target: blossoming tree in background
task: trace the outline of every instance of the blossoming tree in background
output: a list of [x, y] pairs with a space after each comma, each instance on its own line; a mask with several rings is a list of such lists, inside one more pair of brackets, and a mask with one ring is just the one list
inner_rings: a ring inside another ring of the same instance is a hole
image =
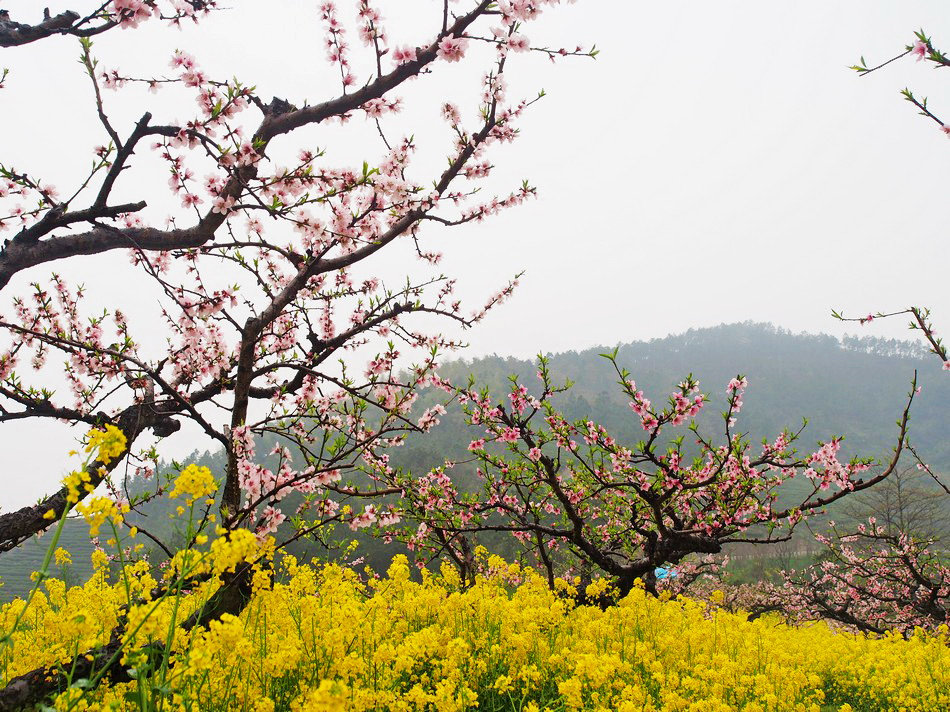
[[[654, 404], [611, 356], [631, 412], [645, 435], [638, 443], [620, 443], [602, 425], [589, 421], [570, 422], [555, 408], [554, 397], [567, 388], [554, 385], [544, 358], [539, 363], [537, 392], [514, 380], [506, 403], [471, 388], [461, 393], [470, 425], [484, 429], [484, 435], [470, 444], [481, 485], [478, 491], [462, 492], [450, 475], [451, 465], [404, 483], [418, 528], [407, 533], [409, 544], [452, 557], [466, 576], [475, 571], [470, 534], [509, 531], [535, 558], [551, 582], [569, 565], [594, 566], [615, 583], [620, 596], [629, 592], [638, 579], [655, 592], [656, 568], [679, 564], [692, 555], [718, 554], [727, 543], [770, 543], [789, 540], [796, 524], [838, 500], [882, 482], [896, 469], [907, 437], [909, 411], [917, 390], [914, 383], [899, 422], [892, 458], [875, 471], [870, 460], [839, 461], [840, 437], [804, 456], [793, 447], [802, 432], [786, 430], [756, 450], [737, 425], [747, 381], [739, 375], [727, 385], [723, 429], [718, 438], [700, 429], [693, 420], [709, 400], [692, 377], [686, 377], [663, 404]], [[805, 481], [804, 495], [793, 501], [781, 497], [781, 487], [794, 477]]]
[[[134, 76], [122, 69], [122, 57], [98, 57], [91, 38], [106, 32], [136, 32], [189, 22], [205, 22], [212, 42], [217, 2], [197, 0], [114, 0], [35, 19], [0, 16], [4, 99], [16, 102], [17, 45], [74, 41], [82, 64], [72, 75], [89, 89], [89, 112], [100, 123], [100, 146], [65, 146], [92, 166], [74, 185], [53, 187], [53, 177], [0, 156], [0, 287], [6, 296], [0, 319], [0, 422], [51, 419], [109, 434], [109, 447], [92, 447], [93, 458], [35, 505], [0, 514], [0, 550], [7, 550], [63, 519], [73, 506], [84, 507], [93, 521], [125, 508], [123, 476], [150, 475], [159, 455], [152, 437], [171, 438], [187, 423], [228, 454], [218, 512], [194, 496], [204, 526], [191, 530], [190, 547], [198, 546], [212, 522], [227, 531], [251, 531], [262, 541], [290, 517], [295, 538], [337, 521], [356, 527], [397, 521], [393, 511], [341, 504], [346, 498], [379, 497], [384, 488], [352, 484], [353, 472], [386, 473], [387, 449], [438, 422], [439, 410], [409, 413], [419, 387], [443, 385], [436, 373], [439, 354], [459, 343], [412, 320], [421, 314], [469, 328], [512, 291], [512, 280], [478, 308], [465, 308], [454, 295], [455, 281], [433, 270], [440, 257], [431, 234], [486, 219], [535, 195], [528, 182], [499, 188], [491, 181], [493, 147], [515, 140], [520, 118], [539, 97], [507, 97], [506, 78], [525, 56], [594, 56], [594, 50], [547, 48], [529, 40], [524, 31], [561, 0], [474, 0], [422, 3], [417, 22], [429, 33], [421, 44], [390, 35], [379, 2], [319, 3], [297, 21], [311, 22], [337, 78], [335, 86], [301, 87], [301, 93], [324, 95], [317, 103], [293, 97], [269, 99], [247, 81], [210, 75], [191, 51], [177, 51], [149, 76]], [[438, 83], [447, 64], [467, 64], [481, 85], [467, 107], [432, 102], [447, 124], [446, 161], [433, 172], [414, 163], [415, 149], [429, 137], [390, 130], [388, 119], [403, 108], [402, 92], [410, 81]], [[161, 306], [153, 323], [143, 323], [115, 293], [104, 302], [52, 270], [66, 261], [95, 281], [124, 268], [108, 254], [125, 254], [142, 296]], [[314, 129], [347, 124], [372, 127], [378, 144], [356, 157], [313, 144]], [[384, 279], [387, 256], [399, 246], [416, 253], [424, 275]], [[279, 468], [263, 468], [254, 438], [266, 434], [278, 439]], [[133, 123], [114, 119], [116, 107], [140, 106]], [[293, 492], [304, 499], [297, 511], [284, 511], [281, 500]], [[231, 573], [224, 582], [247, 591], [250, 579]], [[239, 610], [242, 598], [233, 596], [215, 610]], [[88, 499], [104, 483], [112, 498]], [[190, 113], [179, 122], [182, 96]]]
[[773, 596], [781, 605], [782, 610], [800, 619], [830, 619], [862, 631], [880, 633], [895, 630], [908, 635], [916, 627], [932, 630], [950, 623], [950, 569], [935, 542], [900, 531], [889, 531], [885, 525], [873, 519], [846, 532], [835, 528], [832, 534], [817, 536], [827, 549], [827, 555], [822, 560], [799, 573], [789, 573], [784, 587], [774, 589]]

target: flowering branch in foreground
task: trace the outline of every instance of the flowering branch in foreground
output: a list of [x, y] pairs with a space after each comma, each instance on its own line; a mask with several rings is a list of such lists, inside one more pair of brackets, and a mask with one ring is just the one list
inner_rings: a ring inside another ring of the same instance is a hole
[[[86, 29], [142, 30], [153, 20], [214, 22], [213, 2], [114, 0], [95, 7], [57, 32], [80, 35], [80, 79], [92, 88], [90, 112], [98, 122], [103, 142], [92, 151], [89, 173], [68, 190], [60, 191], [45, 177], [0, 157], [0, 231], [11, 233], [0, 252], [0, 287], [11, 293], [12, 308], [0, 315], [0, 422], [45, 419], [120, 428], [128, 446], [111, 464], [91, 467], [87, 484], [94, 489], [121, 463], [129, 475], [150, 475], [155, 450], [138, 445], [142, 436], [172, 437], [186, 422], [229, 455], [221, 495], [221, 522], [229, 527], [247, 526], [263, 538], [291, 517], [302, 532], [332, 520], [362, 525], [367, 518], [340, 505], [339, 497], [379, 495], [377, 487], [359, 490], [342, 478], [386, 469], [386, 450], [438, 421], [408, 417], [418, 388], [443, 385], [436, 374], [440, 355], [462, 343], [444, 334], [449, 323], [467, 330], [515, 288], [510, 282], [484, 304], [466, 309], [455, 295], [456, 281], [434, 269], [441, 254], [431, 246], [433, 232], [481, 221], [536, 195], [529, 182], [503, 187], [492, 182], [492, 150], [519, 137], [518, 123], [540, 97], [508, 98], [506, 89], [509, 72], [532, 54], [511, 38], [534, 26], [539, 9], [560, 4], [468, 0], [456, 15], [433, 1], [428, 39], [415, 47], [389, 37], [382, 14], [367, 1], [354, 2], [355, 25], [348, 24], [334, 2], [322, 2], [310, 20], [323, 30], [326, 58], [341, 79], [327, 99], [312, 104], [299, 99], [262, 98], [257, 89], [237, 79], [211, 77], [190, 52], [175, 51], [170, 72], [141, 77], [101, 65]], [[401, 93], [409, 81], [437, 82], [448, 62], [468, 65], [483, 79], [464, 114], [455, 106], [442, 107], [447, 131], [446, 162], [432, 171], [412, 160], [425, 135], [394, 133], [388, 118], [404, 109]], [[50, 262], [117, 251], [126, 253], [142, 300], [159, 305], [149, 324], [57, 275], [36, 274]], [[30, 507], [0, 515], [0, 551], [50, 526], [45, 512], [63, 513], [68, 495], [64, 488]], [[307, 144], [303, 129], [319, 125], [368, 123], [379, 142], [355, 157]], [[278, 439], [281, 467], [274, 472], [258, 465], [254, 439], [265, 434]], [[419, 258], [418, 269], [403, 277], [384, 276], [389, 254], [407, 248]], [[113, 117], [115, 91], [124, 106], [142, 105], [138, 120], [125, 127]], [[175, 93], [190, 102], [185, 120], [172, 120], [182, 106], [151, 99], [149, 92]], [[360, 40], [374, 68], [357, 78], [357, 56], [349, 38]], [[156, 174], [140, 168], [138, 157], [151, 151], [163, 166]], [[281, 502], [292, 492], [305, 498], [301, 510], [283, 513]], [[488, 51], [469, 51], [471, 38], [497, 37]], [[150, 205], [172, 197], [174, 206], [162, 217]], [[423, 328], [419, 316], [441, 319], [443, 328]], [[594, 54], [572, 47], [554, 55]], [[271, 143], [280, 138], [279, 158], [271, 158]], [[146, 336], [161, 333], [157, 346]]]

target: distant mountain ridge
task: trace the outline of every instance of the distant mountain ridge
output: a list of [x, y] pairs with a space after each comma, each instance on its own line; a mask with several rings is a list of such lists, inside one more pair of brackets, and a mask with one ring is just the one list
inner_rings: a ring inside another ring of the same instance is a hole
[[[617, 359], [654, 403], [660, 403], [689, 372], [699, 379], [702, 390], [713, 398], [701, 422], [713, 428], [724, 405], [724, 385], [740, 372], [750, 380], [738, 425], [757, 440], [776, 435], [785, 425], [795, 429], [805, 417], [810, 421], [802, 441], [803, 447], [838, 434], [846, 435], [846, 450], [874, 456], [886, 454], [897, 440], [896, 420], [905, 405], [915, 369], [921, 390], [912, 410], [911, 438], [935, 465], [950, 470], [950, 434], [945, 405], [950, 394], [950, 379], [936, 359], [917, 343], [871, 337], [838, 339], [828, 335], [795, 334], [768, 324], [747, 322], [690, 330], [682, 334], [617, 346]], [[621, 395], [614, 370], [601, 355], [614, 347], [605, 347], [549, 355], [551, 370], [558, 378], [571, 380], [575, 386], [562, 398], [561, 407], [570, 418], [590, 418], [604, 424], [617, 436], [638, 440], [644, 435]], [[528, 387], [535, 383], [535, 362], [507, 357], [493, 356], [447, 362], [441, 371], [452, 382], [464, 382], [470, 372], [478, 384], [490, 386], [496, 398], [504, 397], [508, 373], [516, 374]], [[433, 435], [418, 446], [458, 451], [450, 434], [460, 422], [451, 412]]]

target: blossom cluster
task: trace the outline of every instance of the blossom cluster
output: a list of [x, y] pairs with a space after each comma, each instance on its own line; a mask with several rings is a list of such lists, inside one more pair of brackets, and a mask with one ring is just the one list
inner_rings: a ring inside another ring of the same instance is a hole
[[191, 464], [184, 468], [176, 479], [173, 490], [169, 494], [170, 499], [183, 495], [189, 505], [199, 499], [212, 495], [217, 489], [217, 483], [208, 467]]

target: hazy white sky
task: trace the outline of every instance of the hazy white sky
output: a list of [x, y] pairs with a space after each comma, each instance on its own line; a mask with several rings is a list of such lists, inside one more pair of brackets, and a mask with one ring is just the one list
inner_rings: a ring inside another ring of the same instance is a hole
[[[467, 337], [472, 345], [466, 356], [495, 352], [523, 356], [662, 336], [695, 327], [744, 320], [768, 321], [796, 331], [845, 332], [829, 315], [833, 306], [854, 315], [918, 304], [933, 307], [938, 326], [950, 322], [945, 253], [948, 206], [941, 177], [950, 142], [897, 94], [905, 85], [929, 97], [935, 113], [950, 117], [950, 83], [926, 64], [906, 59], [864, 79], [846, 68], [863, 54], [873, 64], [899, 53], [921, 25], [950, 47], [950, 13], [945, 2], [724, 2], [643, 3], [614, 0], [579, 0], [576, 5], [547, 13], [526, 34], [549, 45], [596, 43], [601, 52], [596, 61], [578, 59], [553, 67], [538, 57], [516, 70], [513, 92], [545, 89], [548, 95], [521, 123], [522, 139], [495, 155], [501, 178], [530, 178], [540, 191], [539, 199], [487, 222], [455, 231], [436, 247], [445, 253], [442, 270], [461, 279], [463, 293], [478, 301], [516, 271], [527, 270], [516, 296]], [[104, 65], [165, 72], [172, 47], [187, 48], [212, 75], [236, 75], [262, 94], [319, 100], [336, 94], [323, 65], [315, 3], [233, 1], [233, 8], [179, 34], [158, 26], [104, 35], [96, 45]], [[15, 70], [1, 98], [0, 160], [59, 171], [76, 136], [94, 146], [95, 123], [73, 40], [59, 38], [0, 53], [0, 65]], [[10, 453], [7, 466], [31, 473], [0, 497], [4, 511], [32, 501], [60, 478], [69, 436], [44, 433], [38, 462], [35, 429], [5, 424], [0, 439]], [[378, 0], [396, 43], [423, 39], [430, 23], [418, 27], [425, 0]], [[361, 162], [361, 141], [328, 131], [315, 138], [323, 146], [350, 150], [349, 163]], [[423, 85], [407, 90], [407, 102], [436, 105], [443, 97]], [[909, 338], [903, 322], [875, 323], [866, 333]], [[37, 20], [36, 2], [6, 2], [15, 19]], [[115, 105], [116, 115], [132, 121], [142, 113], [142, 105]], [[118, 284], [124, 299], [135, 301], [135, 280]], [[54, 13], [71, 3], [49, 3]], [[431, 151], [444, 156], [444, 142]]]

